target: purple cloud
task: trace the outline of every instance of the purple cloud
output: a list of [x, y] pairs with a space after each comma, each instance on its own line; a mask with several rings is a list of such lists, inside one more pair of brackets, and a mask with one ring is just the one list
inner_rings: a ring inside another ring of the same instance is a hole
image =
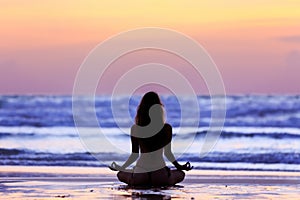
[[295, 43], [296, 41], [296, 43], [300, 42], [300, 35], [294, 35], [292, 36], [284, 36], [279, 38], [280, 41], [286, 42], [290, 42]]

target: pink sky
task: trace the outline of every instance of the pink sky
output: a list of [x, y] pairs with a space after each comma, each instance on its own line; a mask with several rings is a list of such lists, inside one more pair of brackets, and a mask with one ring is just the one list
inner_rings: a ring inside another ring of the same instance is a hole
[[[217, 65], [222, 75], [227, 94], [255, 93], [270, 94], [300, 94], [300, 14], [299, 10], [300, 4], [295, 1], [261, 1], [246, 2], [236, 1], [220, 1], [216, 3], [210, 1], [198, 3], [187, 1], [168, 1], [161, 3], [161, 1], [147, 1], [143, 2], [131, 0], [125, 3], [114, 1], [104, 3], [91, 1], [79, 1], [75, 3], [71, 1], [44, 1], [42, 5], [32, 0], [26, 2], [13, 0], [1, 3], [0, 12], [1, 29], [0, 34], [0, 94], [71, 94], [76, 73], [87, 54], [100, 42], [117, 33], [135, 28], [152, 26], [173, 29], [194, 38], [207, 50]], [[99, 94], [107, 92], [111, 86], [98, 88]], [[119, 70], [117, 65], [112, 74], [117, 74]], [[200, 86], [199, 93], [206, 93]], [[125, 66], [130, 67], [127, 59]]]

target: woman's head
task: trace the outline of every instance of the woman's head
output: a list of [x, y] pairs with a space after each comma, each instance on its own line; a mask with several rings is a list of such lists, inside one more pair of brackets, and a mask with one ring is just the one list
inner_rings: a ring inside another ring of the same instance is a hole
[[[155, 112], [150, 116], [155, 118], [155, 121], [161, 121], [163, 124], [164, 120], [164, 115], [162, 107], [163, 105], [157, 93], [156, 93], [152, 91], [147, 93], [142, 97], [142, 99], [138, 107], [137, 112], [135, 119], [135, 123], [138, 125], [143, 126], [145, 126], [149, 124], [151, 120], [150, 119], [149, 112], [151, 107], [154, 108], [156, 108], [150, 111]], [[152, 106], [156, 105], [160, 107], [152, 107]]]

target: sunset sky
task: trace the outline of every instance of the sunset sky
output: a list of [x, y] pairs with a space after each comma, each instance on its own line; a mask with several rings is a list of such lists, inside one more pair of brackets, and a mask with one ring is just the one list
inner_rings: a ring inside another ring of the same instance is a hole
[[[228, 94], [300, 94], [300, 1], [259, 0], [248, 1], [232, 0], [206, 1], [184, 0], [158, 0], [94, 1], [84, 0], [70, 1], [46, 0], [42, 1], [32, 0], [1, 0], [0, 5], [0, 94], [71, 94], [76, 73], [85, 57], [97, 44], [111, 36], [127, 30], [144, 27], [161, 27], [175, 30], [194, 38], [208, 51], [220, 70]], [[106, 93], [105, 88], [98, 93]]]

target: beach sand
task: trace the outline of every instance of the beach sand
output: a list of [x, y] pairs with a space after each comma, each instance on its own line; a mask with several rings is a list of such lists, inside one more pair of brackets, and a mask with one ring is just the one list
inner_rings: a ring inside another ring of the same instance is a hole
[[173, 187], [149, 188], [131, 188], [118, 181], [116, 177], [116, 173], [105, 168], [71, 167], [35, 167], [13, 166], [0, 166], [0, 199], [84, 199], [166, 199], [268, 199], [300, 199], [300, 173], [294, 172], [278, 172], [234, 171], [200, 170], [194, 170], [187, 172], [185, 180], [181, 183]]

